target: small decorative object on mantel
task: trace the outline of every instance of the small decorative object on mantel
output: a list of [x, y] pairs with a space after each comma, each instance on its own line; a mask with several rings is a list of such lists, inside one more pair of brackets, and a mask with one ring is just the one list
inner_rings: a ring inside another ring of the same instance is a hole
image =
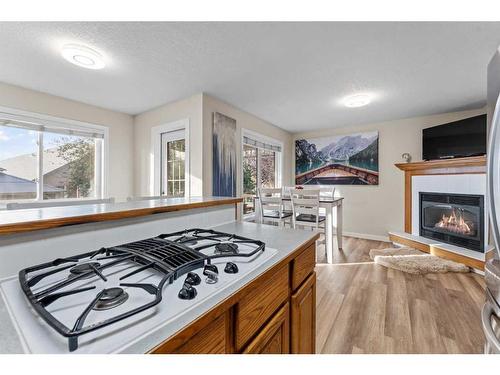
[[406, 164], [407, 163], [411, 162], [411, 154], [407, 153], [403, 153], [401, 156], [404, 161], [405, 159]]

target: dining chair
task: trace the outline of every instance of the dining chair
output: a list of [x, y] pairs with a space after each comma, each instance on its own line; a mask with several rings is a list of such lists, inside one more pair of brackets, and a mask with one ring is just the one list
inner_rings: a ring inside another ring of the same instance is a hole
[[[291, 196], [293, 215], [293, 228], [297, 228], [298, 226], [305, 227], [309, 227], [313, 230], [317, 230], [323, 233], [323, 238], [316, 241], [316, 245], [322, 244], [326, 244], [326, 216], [321, 214], [320, 209], [320, 188], [304, 188], [302, 189], [292, 189]], [[326, 254], [326, 245], [325, 247], [325, 256]], [[317, 260], [317, 252], [316, 254], [316, 262]]]
[[306, 189], [291, 189], [291, 195], [293, 218], [293, 225], [295, 229], [297, 226], [310, 227], [313, 229], [324, 229], [324, 223], [326, 218], [324, 215], [320, 215], [320, 188], [308, 188]]
[[[291, 195], [291, 191], [296, 188], [294, 187], [296, 186], [283, 186], [282, 189], [282, 197], [285, 198], [289, 198]], [[287, 212], [292, 213], [292, 204], [290, 200], [284, 200], [283, 203], [283, 208], [284, 212]]]
[[[335, 186], [321, 187], [316, 186], [318, 185], [306, 185], [301, 187], [302, 190], [319, 190], [319, 197], [321, 202], [321, 198], [326, 198], [331, 199], [335, 198]], [[326, 216], [326, 208], [320, 206], [319, 211], [320, 216]]]
[[319, 193], [320, 197], [334, 198], [335, 196], [335, 186], [325, 186], [319, 187], [316, 185], [303, 185], [302, 187], [301, 185], [301, 190], [319, 190]]
[[94, 204], [115, 203], [115, 198], [107, 198], [105, 199], [72, 199], [56, 201], [48, 200], [41, 202], [24, 202], [20, 203], [14, 202], [6, 204], [6, 210], [32, 209], [35, 208], [59, 207], [72, 206], [87, 205]]
[[291, 219], [292, 217], [292, 212], [288, 211], [284, 211], [283, 206], [284, 208], [282, 197], [282, 188], [258, 188], [260, 211], [260, 219], [261, 223], [265, 223], [265, 221], [276, 223], [280, 226], [284, 226], [288, 221], [291, 227], [292, 225]]

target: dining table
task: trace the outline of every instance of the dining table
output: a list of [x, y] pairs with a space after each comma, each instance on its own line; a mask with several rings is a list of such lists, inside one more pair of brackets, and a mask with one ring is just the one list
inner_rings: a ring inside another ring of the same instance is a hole
[[[320, 196], [319, 201], [319, 207], [325, 209], [325, 242], [327, 263], [332, 264], [333, 262], [333, 255], [334, 247], [337, 251], [342, 249], [342, 234], [343, 212], [343, 197]], [[261, 223], [261, 216], [260, 211], [262, 207], [257, 203], [259, 198], [258, 195], [255, 199], [257, 204], [255, 204], [255, 223]], [[291, 197], [283, 194], [282, 199], [284, 206], [291, 205]], [[336, 241], [334, 241], [334, 234], [335, 232]]]

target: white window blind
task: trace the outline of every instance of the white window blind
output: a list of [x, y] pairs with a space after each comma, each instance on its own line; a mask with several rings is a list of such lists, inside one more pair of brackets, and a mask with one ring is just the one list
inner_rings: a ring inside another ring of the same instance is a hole
[[93, 129], [82, 129], [75, 127], [70, 127], [60, 124], [55, 123], [51, 124], [44, 123], [40, 121], [22, 120], [17, 119], [12, 115], [0, 112], [0, 125], [5, 126], [43, 132], [48, 132], [66, 135], [104, 139], [104, 133]]
[[269, 150], [277, 152], [281, 152], [281, 146], [263, 141], [253, 138], [250, 136], [244, 135], [243, 138], [243, 143], [248, 145], [257, 147], [258, 148]]

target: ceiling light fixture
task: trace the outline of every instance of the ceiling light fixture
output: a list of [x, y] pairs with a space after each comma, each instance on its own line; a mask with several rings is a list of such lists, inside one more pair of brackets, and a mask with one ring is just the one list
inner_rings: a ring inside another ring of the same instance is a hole
[[105, 67], [104, 57], [98, 52], [92, 49], [85, 46], [74, 44], [68, 44], [64, 45], [61, 52], [64, 59], [71, 63], [81, 67], [97, 70]]
[[343, 103], [346, 107], [353, 108], [361, 107], [369, 104], [370, 103], [372, 98], [371, 95], [365, 94], [355, 94], [347, 97], [343, 100]]

